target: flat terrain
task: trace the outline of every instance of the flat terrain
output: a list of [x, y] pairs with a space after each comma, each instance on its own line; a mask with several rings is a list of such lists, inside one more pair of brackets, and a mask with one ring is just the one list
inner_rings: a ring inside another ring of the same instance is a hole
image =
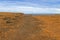
[[18, 13], [4, 12], [0, 12], [0, 40], [60, 40], [60, 15], [55, 14], [57, 15], [37, 15], [39, 16], [33, 15], [29, 15], [31, 14], [27, 15], [26, 15], [22, 13]]
[[[45, 26], [44, 26], [45, 28], [43, 29], [43, 34], [44, 34], [49, 37], [50, 36], [52, 39], [50, 39], [50, 40], [60, 40], [60, 15], [43, 15], [42, 16], [40, 15], [40, 16], [32, 16], [35, 17], [36, 19], [38, 19], [38, 20], [42, 20], [44, 23]], [[45, 39], [42, 39], [45, 40]], [[49, 40], [49, 39], [48, 40]]]

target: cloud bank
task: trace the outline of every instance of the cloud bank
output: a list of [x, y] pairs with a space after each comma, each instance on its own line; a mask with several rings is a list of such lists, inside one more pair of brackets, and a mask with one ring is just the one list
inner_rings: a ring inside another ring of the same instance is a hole
[[11, 1], [5, 2], [7, 1], [3, 1], [1, 2], [0, 3], [0, 12], [22, 12], [26, 14], [50, 14], [51, 13], [56, 14], [54, 13], [59, 14], [60, 12], [60, 8], [55, 8], [49, 7], [42, 5], [32, 3], [26, 2], [21, 2], [17, 1], [15, 2]]

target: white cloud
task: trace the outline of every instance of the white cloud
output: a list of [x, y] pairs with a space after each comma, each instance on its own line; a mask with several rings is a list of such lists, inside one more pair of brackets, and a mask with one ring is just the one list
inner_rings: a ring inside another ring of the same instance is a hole
[[60, 9], [56, 8], [44, 8], [32, 7], [26, 7], [20, 6], [17, 6], [13, 7], [0, 7], [0, 11], [7, 12], [18, 12], [29, 13], [33, 13], [31, 14], [36, 13], [60, 13]]
[[[44, 13], [48, 13], [46, 14], [51, 13], [58, 13], [59, 15], [60, 11], [60, 8], [48, 8], [50, 7], [46, 8], [45, 6], [45, 9], [42, 5], [42, 7], [37, 7], [40, 5], [30, 3], [26, 2], [28, 3], [24, 2], [22, 2], [18, 3], [20, 2], [16, 3], [12, 2], [13, 3], [9, 2], [5, 3], [7, 2], [0, 2], [0, 12], [21, 12], [29, 14], [30, 12], [31, 14], [38, 13], [38, 14], [41, 13], [39, 14]], [[18, 6], [18, 4], [19, 4], [19, 5]]]

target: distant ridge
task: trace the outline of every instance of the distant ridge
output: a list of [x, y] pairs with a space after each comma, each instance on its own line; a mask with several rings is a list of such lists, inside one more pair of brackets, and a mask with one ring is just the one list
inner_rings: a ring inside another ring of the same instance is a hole
[[9, 13], [15, 14], [14, 13], [18, 14], [27, 15], [37, 16], [41, 16], [48, 15], [46, 16], [53, 15], [60, 15], [60, 14], [56, 13], [58, 14], [52, 14], [54, 13], [48, 14], [42, 14], [44, 13], [38, 14], [34, 14], [30, 13], [32, 14], [27, 14], [20, 12], [0, 12], [0, 14], [7, 14], [11, 15]]
[[31, 14], [34, 16], [46, 15], [60, 15], [60, 14]]

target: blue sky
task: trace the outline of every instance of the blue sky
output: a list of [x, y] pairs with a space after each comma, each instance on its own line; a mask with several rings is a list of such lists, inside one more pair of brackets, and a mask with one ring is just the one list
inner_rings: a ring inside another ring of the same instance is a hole
[[53, 14], [57, 13], [58, 15], [60, 12], [60, 0], [0, 0], [0, 12], [22, 12], [28, 14], [41, 14], [42, 13], [47, 14], [45, 13], [49, 14], [49, 13]]

